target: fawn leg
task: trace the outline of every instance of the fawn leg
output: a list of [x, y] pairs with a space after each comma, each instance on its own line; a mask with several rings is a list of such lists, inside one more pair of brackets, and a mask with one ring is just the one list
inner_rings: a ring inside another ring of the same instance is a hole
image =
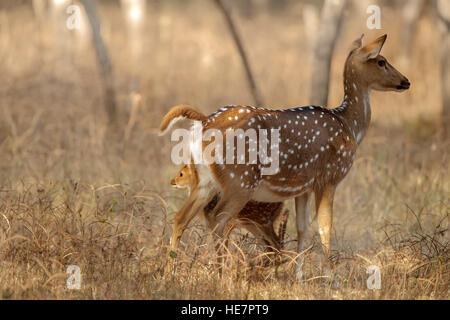
[[165, 270], [165, 274], [168, 275], [173, 268], [173, 264], [174, 260], [170, 255], [170, 253], [174, 252], [178, 249], [180, 240], [183, 233], [187, 226], [194, 216], [201, 212], [203, 208], [205, 203], [205, 199], [198, 197], [194, 194], [191, 194], [186, 202], [180, 210], [176, 215], [174, 221], [174, 225], [171, 240], [171, 248], [169, 252], [168, 262]]
[[204, 203], [202, 199], [194, 198], [193, 200], [190, 196], [184, 205], [176, 215], [174, 220], [174, 224], [173, 231], [171, 239], [171, 250], [174, 251], [178, 248], [181, 237], [188, 224], [192, 220], [194, 216], [200, 212]]

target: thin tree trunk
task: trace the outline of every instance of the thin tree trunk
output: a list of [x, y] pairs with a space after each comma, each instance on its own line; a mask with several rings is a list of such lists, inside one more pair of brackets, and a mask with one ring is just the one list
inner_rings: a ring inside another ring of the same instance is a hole
[[405, 4], [402, 12], [404, 23], [404, 31], [402, 39], [402, 46], [405, 52], [409, 51], [412, 40], [412, 37], [414, 33], [417, 21], [419, 18], [424, 8], [425, 0], [408, 0]]
[[310, 65], [314, 62], [314, 56], [315, 42], [317, 38], [318, 31], [320, 20], [320, 9], [317, 5], [309, 4], [305, 4], [302, 11], [303, 25], [303, 36], [305, 40], [304, 47], [306, 52], [308, 56], [307, 64]]
[[402, 10], [403, 22], [402, 34], [401, 39], [401, 46], [402, 50], [400, 63], [403, 67], [407, 67], [409, 64], [409, 60], [410, 54], [413, 38], [417, 25], [420, 16], [424, 9], [426, 4], [425, 0], [407, 0]]
[[436, 9], [439, 19], [442, 23], [442, 35], [440, 49], [441, 47], [441, 69], [442, 103], [442, 108], [441, 121], [443, 132], [445, 138], [450, 138], [450, 3], [446, 0], [438, 0]]
[[254, 13], [255, 7], [253, 0], [240, 0], [236, 2], [234, 2], [234, 4], [239, 11], [239, 13], [243, 16], [248, 19], [251, 19]]
[[142, 54], [144, 38], [143, 34], [144, 30], [144, 24], [146, 17], [146, 0], [121, 0], [121, 8], [126, 22], [128, 42], [130, 54], [132, 58], [133, 67], [136, 67], [140, 65]]
[[40, 25], [45, 20], [47, 9], [47, 2], [42, 0], [32, 0], [32, 4], [34, 13]]
[[342, 21], [343, 11], [347, 0], [325, 0], [322, 10], [318, 37], [315, 48], [315, 56], [313, 66], [312, 75], [310, 103], [327, 107], [329, 86], [330, 69], [333, 51]]
[[66, 27], [66, 22], [67, 16], [65, 10], [70, 3], [68, 0], [61, 0], [57, 2], [55, 1], [49, 1], [49, 16], [51, 23], [52, 44], [53, 48], [52, 53], [55, 54], [56, 62], [52, 65], [56, 74], [63, 75], [69, 72], [73, 67], [71, 44], [69, 31]]
[[[131, 73], [131, 80], [129, 86], [129, 90], [133, 93], [140, 92], [140, 76], [142, 73], [142, 62], [144, 43], [144, 25], [146, 17], [146, 0], [121, 0], [121, 8], [126, 22], [128, 50], [129, 61], [128, 62]], [[132, 102], [132, 94], [128, 97], [130, 98], [129, 102]]]
[[114, 84], [113, 69], [111, 61], [106, 47], [103, 40], [100, 29], [100, 21], [96, 9], [95, 0], [79, 0], [83, 5], [91, 27], [92, 37], [101, 74], [104, 93], [104, 101], [106, 110], [110, 124], [114, 123], [116, 120], [116, 105]]
[[239, 35], [229, 12], [221, 0], [214, 0], [224, 17], [226, 21], [229, 30], [232, 36], [241, 58], [246, 74], [249, 86], [254, 100], [256, 105], [262, 105], [263, 102], [260, 94], [255, 82], [251, 68], [246, 53]]
[[441, 72], [442, 94], [442, 102], [443, 106], [441, 120], [444, 133], [446, 137], [450, 137], [450, 33], [448, 30], [446, 34], [442, 36], [441, 49]]

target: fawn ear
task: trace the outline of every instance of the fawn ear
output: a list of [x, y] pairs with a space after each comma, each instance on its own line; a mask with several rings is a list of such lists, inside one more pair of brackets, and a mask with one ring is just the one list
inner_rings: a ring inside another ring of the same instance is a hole
[[358, 49], [360, 49], [362, 46], [364, 36], [364, 32], [358, 39], [354, 40], [351, 46], [351, 51]]
[[382, 48], [387, 37], [387, 35], [385, 34], [374, 41], [368, 44], [359, 50], [360, 54], [364, 55], [367, 60], [371, 59], [375, 59], [379, 54]]

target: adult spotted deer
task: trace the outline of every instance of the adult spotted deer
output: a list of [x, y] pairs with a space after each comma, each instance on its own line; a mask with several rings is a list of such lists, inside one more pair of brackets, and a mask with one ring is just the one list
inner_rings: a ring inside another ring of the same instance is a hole
[[[249, 201], [243, 209], [238, 214], [238, 215], [230, 220], [224, 232], [227, 241], [232, 230], [238, 226], [243, 226], [255, 236], [259, 240], [261, 240], [269, 251], [280, 251], [282, 247], [288, 215], [287, 209], [283, 211], [283, 202], [266, 203], [253, 201]], [[183, 189], [187, 188], [189, 193], [197, 188], [198, 178], [194, 164], [185, 165], [171, 181], [172, 186]], [[177, 248], [182, 234], [190, 221], [180, 214], [187, 212], [181, 210], [175, 217], [173, 234], [172, 235], [172, 250]], [[220, 193], [211, 200], [211, 202], [203, 208], [204, 214], [208, 214], [214, 207], [217, 202], [220, 198]], [[275, 233], [274, 225], [277, 219], [280, 219], [278, 234]]]
[[[196, 213], [220, 191], [221, 196], [219, 201], [206, 217], [210, 228], [219, 239], [223, 237], [225, 227], [231, 218], [235, 217], [246, 205], [249, 201], [280, 202], [291, 198], [295, 198], [296, 222], [298, 237], [298, 252], [302, 250], [307, 227], [311, 195], [315, 194], [316, 207], [321, 241], [325, 259], [329, 268], [330, 238], [332, 228], [333, 202], [336, 188], [348, 173], [354, 160], [356, 150], [364, 137], [369, 126], [371, 114], [370, 97], [370, 90], [391, 91], [403, 91], [411, 87], [408, 79], [395, 69], [380, 53], [386, 39], [385, 35], [366, 45], [362, 45], [363, 36], [354, 42], [344, 65], [344, 96], [342, 104], [333, 109], [317, 106], [309, 106], [279, 110], [242, 106], [232, 106], [224, 107], [207, 117], [200, 117], [195, 109], [188, 107], [176, 107], [169, 112], [162, 121], [160, 128], [163, 132], [172, 125], [175, 120], [184, 119], [194, 120], [194, 127], [201, 125], [203, 132], [212, 128], [225, 132], [230, 129], [267, 129], [278, 129], [280, 134], [279, 147], [271, 150], [270, 158], [279, 157], [279, 167], [275, 174], [263, 175], [264, 164], [260, 160], [256, 163], [247, 161], [243, 164], [201, 163], [202, 152], [209, 144], [204, 140], [200, 150], [193, 148], [192, 152], [199, 178], [197, 196], [189, 198], [183, 209], [188, 216]], [[301, 260], [299, 260], [298, 274], [301, 278]]]

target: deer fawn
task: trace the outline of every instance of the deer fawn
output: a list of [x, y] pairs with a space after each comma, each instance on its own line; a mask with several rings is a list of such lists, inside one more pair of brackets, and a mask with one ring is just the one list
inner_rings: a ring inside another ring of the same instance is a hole
[[[224, 232], [227, 241], [232, 230], [240, 224], [253, 234], [258, 240], [262, 240], [266, 247], [270, 251], [280, 251], [283, 246], [283, 242], [288, 215], [287, 210], [283, 211], [280, 221], [278, 235], [274, 232], [274, 223], [279, 217], [283, 209], [283, 202], [267, 203], [249, 201], [244, 208], [240, 211], [238, 215], [230, 220]], [[175, 187], [180, 188], [187, 188], [189, 193], [197, 188], [198, 178], [194, 165], [185, 165], [178, 173], [176, 177], [171, 180], [171, 184]], [[175, 218], [174, 228], [172, 238], [172, 250], [177, 248], [183, 232], [192, 218], [187, 220], [185, 216], [177, 214]], [[204, 214], [208, 214], [214, 207], [220, 198], [220, 195], [216, 195], [211, 201], [203, 210]]]
[[[213, 128], [224, 132], [228, 129], [267, 129], [278, 129], [280, 134], [279, 150], [271, 149], [271, 158], [279, 157], [279, 167], [275, 175], [262, 175], [263, 165], [261, 161], [236, 165], [230, 164], [210, 163], [206, 164], [196, 160], [202, 157], [202, 153], [208, 145], [206, 141], [202, 143], [201, 150], [193, 148], [192, 153], [199, 179], [196, 195], [189, 198], [182, 210], [181, 215], [193, 215], [212, 199], [215, 194], [220, 193], [220, 199], [214, 207], [206, 216], [208, 225], [218, 239], [222, 238], [227, 223], [243, 209], [249, 201], [280, 202], [291, 198], [295, 198], [296, 222], [298, 237], [297, 247], [299, 252], [303, 249], [304, 238], [307, 230], [310, 203], [312, 192], [315, 197], [320, 236], [326, 264], [329, 271], [332, 266], [330, 260], [330, 238], [332, 227], [333, 200], [336, 188], [348, 173], [354, 160], [356, 150], [366, 133], [369, 126], [371, 114], [370, 90], [391, 91], [404, 91], [410, 87], [409, 80], [387, 62], [380, 52], [386, 39], [385, 35], [366, 45], [362, 45], [362, 36], [354, 42], [345, 63], [344, 72], [344, 97], [341, 105], [332, 109], [316, 106], [309, 106], [279, 110], [242, 106], [232, 106], [224, 107], [207, 117], [202, 116], [195, 108], [184, 106], [175, 107], [166, 114], [160, 126], [161, 131], [166, 131], [176, 120], [183, 119], [193, 120], [194, 126], [201, 126], [203, 131]], [[302, 260], [299, 256], [298, 275], [301, 279]]]

